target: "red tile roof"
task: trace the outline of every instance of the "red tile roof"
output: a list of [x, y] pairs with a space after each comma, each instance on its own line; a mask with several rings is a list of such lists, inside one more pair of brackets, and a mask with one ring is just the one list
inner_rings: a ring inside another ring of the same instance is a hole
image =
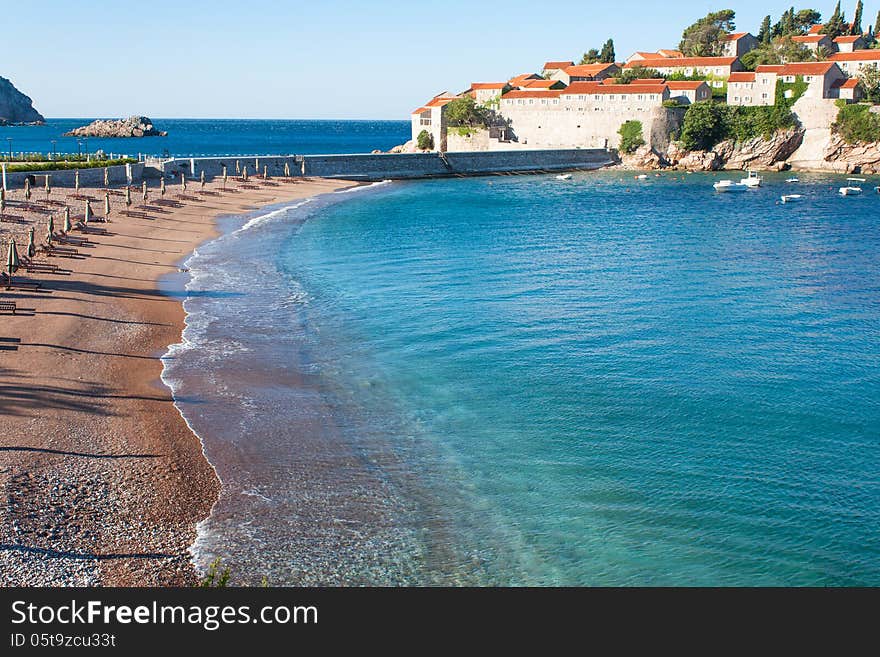
[[783, 70], [785, 69], [785, 65], [759, 65], [756, 69], [756, 73], [773, 73], [782, 74]]
[[424, 107], [441, 107], [455, 100], [455, 97], [436, 97], [427, 103]]
[[660, 49], [655, 53], [663, 57], [670, 58], [680, 58], [684, 56], [682, 52], [678, 50], [664, 49]]
[[798, 43], [817, 43], [829, 37], [823, 34], [810, 34], [806, 35], [800, 36], [795, 36], [791, 37], [792, 41]]
[[503, 82], [499, 82], [481, 83], [475, 82], [471, 83], [470, 90], [486, 89], [491, 90], [504, 88], [509, 83]]
[[819, 62], [811, 63], [788, 63], [783, 66], [782, 75], [825, 75], [837, 65], [833, 62]]
[[856, 50], [850, 53], [836, 53], [828, 57], [828, 60], [832, 62], [843, 61], [876, 61], [880, 60], [880, 50], [870, 49], [872, 50]]
[[425, 107], [420, 107], [416, 109], [410, 113], [414, 115], [417, 114], [421, 114], [427, 111], [431, 108]]
[[686, 57], [682, 58], [662, 58], [633, 61], [624, 65], [624, 68], [633, 68], [637, 67], [654, 68], [665, 68], [676, 67], [680, 68], [689, 67], [722, 67], [731, 66], [737, 61], [737, 57]]
[[564, 71], [571, 77], [593, 77], [604, 72], [611, 67], [616, 66], [614, 63], [596, 63], [595, 64], [581, 65], [575, 65], [567, 67]]
[[582, 94], [619, 94], [623, 95], [642, 94], [663, 94], [666, 88], [666, 83], [650, 84], [615, 84], [581, 83], [592, 85], [591, 87], [576, 88], [577, 82], [566, 89], [561, 90], [561, 94], [569, 95]]
[[726, 35], [723, 40], [726, 41], [736, 41], [748, 35], [750, 33], [731, 33], [733, 34]]
[[706, 81], [668, 81], [666, 84], [670, 90], [695, 90], [704, 85], [706, 85]]
[[824, 24], [816, 24], [812, 26], [811, 27], [808, 32], [810, 34], [817, 34], [824, 28]]
[[832, 86], [835, 88], [853, 89], [857, 87], [859, 83], [859, 78], [849, 78], [847, 79], [841, 79], [834, 82]]
[[860, 35], [842, 35], [842, 36], [835, 37], [833, 41], [837, 43], [853, 43], [858, 40], [864, 38]]
[[754, 72], [732, 72], [728, 79], [728, 83], [747, 82], [755, 82], [756, 77]]
[[532, 73], [526, 73], [514, 77], [509, 80], [509, 84], [516, 86], [520, 85], [523, 82], [530, 79], [543, 79], [542, 77], [536, 74]]
[[514, 90], [507, 93], [502, 97], [503, 100], [525, 98], [558, 98], [565, 90], [545, 90]]
[[574, 61], [549, 61], [544, 64], [543, 70], [549, 70], [564, 69], [574, 65]]
[[542, 88], [549, 89], [557, 85], [562, 85], [563, 83], [557, 80], [546, 80], [543, 79], [539, 80], [526, 80], [519, 86], [529, 89], [540, 89]]

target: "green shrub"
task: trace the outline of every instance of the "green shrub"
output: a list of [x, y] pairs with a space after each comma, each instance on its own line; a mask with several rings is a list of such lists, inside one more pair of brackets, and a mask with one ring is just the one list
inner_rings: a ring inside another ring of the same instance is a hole
[[621, 137], [620, 146], [620, 150], [627, 153], [633, 152], [638, 148], [646, 143], [643, 137], [643, 127], [641, 122], [636, 120], [631, 120], [623, 123], [618, 132]]
[[469, 126], [474, 127], [478, 126], [483, 127], [487, 126], [488, 122], [485, 109], [477, 106], [475, 100], [467, 95], [456, 99], [448, 103], [444, 108], [447, 125], [453, 127]]
[[130, 158], [122, 158], [124, 159], [104, 160], [87, 162], [83, 161], [60, 161], [46, 162], [24, 163], [7, 165], [7, 171], [11, 173], [16, 172], [29, 172], [52, 171], [95, 168], [101, 168], [110, 166], [114, 166], [137, 162], [137, 160]]
[[212, 561], [209, 565], [208, 571], [200, 582], [198, 587], [205, 588], [223, 588], [227, 587], [230, 577], [230, 571], [228, 567], [221, 570], [221, 560], [219, 557]]
[[689, 106], [685, 114], [681, 135], [682, 145], [689, 150], [708, 150], [724, 140], [744, 141], [758, 137], [770, 138], [776, 131], [794, 127], [797, 121], [787, 105], [783, 104], [775, 106], [730, 106], [712, 103], [697, 103]]
[[417, 145], [419, 149], [424, 150], [433, 150], [434, 146], [434, 139], [432, 134], [425, 130], [422, 130], [417, 137]]
[[832, 125], [832, 130], [843, 138], [846, 142], [851, 144], [861, 142], [875, 142], [880, 141], [880, 115], [870, 111], [870, 105], [852, 104], [844, 106], [839, 109], [836, 121]]

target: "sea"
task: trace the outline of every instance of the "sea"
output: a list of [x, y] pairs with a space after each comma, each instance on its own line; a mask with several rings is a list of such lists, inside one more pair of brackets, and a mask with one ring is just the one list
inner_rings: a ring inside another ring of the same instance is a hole
[[[561, 180], [550, 174], [380, 183], [221, 219], [222, 236], [201, 246], [163, 286], [183, 300], [188, 319], [182, 340], [165, 353], [163, 378], [223, 484], [211, 516], [199, 525], [192, 558], [201, 569], [219, 557], [237, 584], [816, 586], [880, 585], [880, 196], [869, 178], [863, 196], [839, 196], [844, 176], [767, 174], [760, 190], [716, 194], [711, 183], [737, 174], [650, 173], [643, 181], [626, 171], [600, 170]], [[174, 155], [384, 150], [407, 139], [407, 122], [161, 122]], [[785, 193], [801, 194], [798, 202], [780, 203]]]

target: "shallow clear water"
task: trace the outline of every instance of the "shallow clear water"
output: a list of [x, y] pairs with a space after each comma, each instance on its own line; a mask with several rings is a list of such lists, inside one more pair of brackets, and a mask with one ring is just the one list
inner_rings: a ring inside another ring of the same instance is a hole
[[289, 154], [362, 153], [377, 149], [387, 150], [408, 140], [411, 128], [409, 121], [348, 121], [316, 120], [162, 119], [153, 117], [156, 129], [168, 131], [168, 137], [148, 137], [136, 139], [89, 139], [79, 147], [76, 138], [62, 136], [65, 132], [92, 122], [93, 118], [69, 119], [59, 118], [47, 119], [45, 126], [0, 126], [0, 148], [4, 154], [10, 152], [41, 152], [78, 153], [81, 149], [93, 152], [102, 149], [107, 153], [122, 153], [135, 157], [139, 152], [148, 155], [199, 156]]
[[[224, 555], [255, 577], [270, 552], [274, 581], [309, 582], [300, 546], [330, 545], [345, 533], [331, 527], [310, 538], [309, 527], [288, 520], [309, 504], [308, 488], [291, 483], [291, 471], [313, 456], [301, 439], [303, 423], [322, 440], [321, 464], [334, 450], [358, 456], [343, 468], [328, 467], [320, 485], [342, 491], [339, 499], [324, 494], [315, 508], [326, 516], [343, 507], [348, 473], [367, 470], [372, 483], [357, 482], [360, 505], [380, 519], [385, 533], [346, 542], [335, 565], [316, 564], [320, 581], [366, 581], [527, 584], [660, 585], [880, 585], [880, 260], [879, 195], [839, 198], [840, 177], [801, 176], [804, 202], [780, 206], [778, 196], [794, 189], [776, 176], [757, 192], [718, 195], [710, 187], [717, 176], [669, 174], [639, 182], [620, 172], [597, 172], [561, 182], [548, 175], [400, 183], [350, 195], [342, 202], [293, 210], [207, 246], [191, 263], [196, 274], [187, 308], [204, 330], [188, 329], [190, 344], [176, 354], [168, 369], [185, 413], [211, 452], [222, 453], [220, 477], [231, 482], [257, 479], [269, 503], [247, 494], [227, 495], [203, 530], [198, 553]], [[276, 436], [290, 425], [298, 427], [257, 458], [264, 433]], [[215, 387], [249, 401], [236, 405], [217, 401]], [[256, 363], [268, 377], [239, 375], [243, 363]], [[250, 423], [247, 439], [229, 428], [234, 421]], [[269, 468], [265, 462], [290, 460], [290, 467]], [[234, 283], [259, 279], [258, 291]]]

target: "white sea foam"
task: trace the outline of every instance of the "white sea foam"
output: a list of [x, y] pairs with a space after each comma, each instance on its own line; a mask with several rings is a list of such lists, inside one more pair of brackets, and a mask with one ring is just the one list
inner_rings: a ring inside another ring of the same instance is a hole
[[288, 212], [299, 208], [313, 201], [315, 198], [307, 198], [300, 202], [292, 205], [277, 209], [265, 214], [254, 217], [231, 234], [236, 234], [260, 225], [274, 218], [282, 215]]
[[341, 190], [334, 192], [334, 194], [344, 194], [363, 191], [373, 188], [388, 185], [392, 183], [392, 180], [382, 180], [384, 181], [375, 182], [368, 185], [363, 186], [359, 186]]

